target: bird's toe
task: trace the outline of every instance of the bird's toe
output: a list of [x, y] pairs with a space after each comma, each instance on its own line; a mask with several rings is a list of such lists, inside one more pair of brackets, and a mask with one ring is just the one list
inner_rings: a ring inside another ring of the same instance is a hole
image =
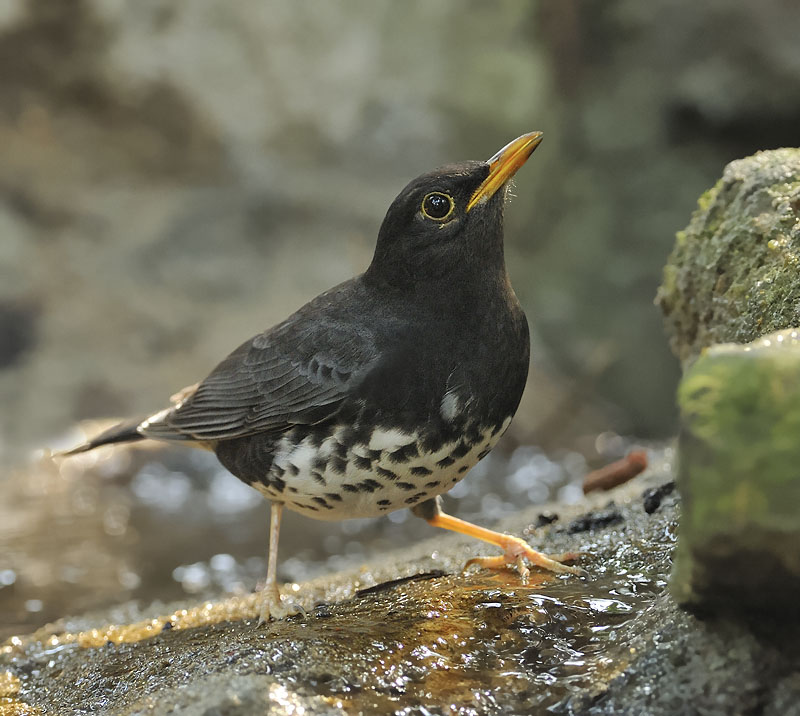
[[259, 626], [272, 620], [280, 620], [299, 613], [306, 617], [306, 613], [302, 606], [291, 599], [286, 597], [282, 597], [277, 588], [272, 588], [266, 587], [261, 590], [258, 602], [259, 616], [258, 622]]
[[505, 535], [503, 541], [504, 555], [489, 557], [477, 557], [469, 560], [465, 565], [464, 570], [473, 565], [488, 569], [501, 569], [512, 565], [517, 569], [523, 582], [527, 581], [529, 570], [526, 563], [557, 573], [567, 573], [582, 577], [589, 576], [586, 571], [578, 567], [563, 563], [576, 559], [579, 555], [571, 553], [554, 556], [549, 556], [535, 550], [521, 538]]

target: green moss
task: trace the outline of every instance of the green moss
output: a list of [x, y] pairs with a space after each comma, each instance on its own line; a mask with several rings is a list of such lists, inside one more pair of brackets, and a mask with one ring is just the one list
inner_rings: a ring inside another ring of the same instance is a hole
[[731, 587], [730, 561], [758, 546], [759, 559], [770, 564], [778, 580], [784, 572], [793, 586], [800, 577], [800, 394], [800, 332], [791, 330], [769, 335], [747, 346], [723, 345], [706, 350], [687, 371], [677, 393], [683, 428], [680, 439], [678, 481], [683, 499], [679, 549], [672, 583], [677, 598], [690, 601], [702, 592], [724, 591]]
[[698, 198], [697, 205], [699, 212], [705, 212], [710, 208], [716, 199], [723, 185], [723, 180], [719, 179], [715, 185], [706, 191]]
[[800, 149], [783, 149], [760, 153], [728, 165], [722, 178], [698, 199], [698, 206], [687, 228], [677, 234], [674, 248], [663, 274], [664, 278], [656, 300], [665, 315], [665, 325], [673, 349], [685, 366], [692, 362], [705, 346], [730, 341], [745, 342], [768, 332], [800, 324], [800, 283], [796, 276], [800, 260]]

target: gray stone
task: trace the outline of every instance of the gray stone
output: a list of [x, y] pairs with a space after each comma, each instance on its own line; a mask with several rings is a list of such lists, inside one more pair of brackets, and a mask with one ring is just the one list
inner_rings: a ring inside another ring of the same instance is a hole
[[721, 345], [708, 349], [685, 374], [678, 392], [683, 426], [679, 441], [678, 484], [682, 498], [680, 536], [672, 580], [672, 592], [679, 601], [709, 609], [722, 608], [775, 610], [781, 608], [796, 611], [800, 605], [800, 452], [797, 439], [800, 428], [800, 331], [790, 330], [771, 334], [748, 345]]

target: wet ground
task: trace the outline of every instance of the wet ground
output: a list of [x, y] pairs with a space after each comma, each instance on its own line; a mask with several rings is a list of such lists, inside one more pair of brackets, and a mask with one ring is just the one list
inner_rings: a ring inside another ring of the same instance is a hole
[[[628, 623], [641, 617], [665, 589], [665, 570], [674, 542], [674, 519], [647, 520], [626, 524], [631, 509], [645, 515], [638, 485], [634, 506], [607, 505], [605, 496], [596, 501], [598, 508], [589, 514], [564, 506], [563, 515], [529, 510], [522, 524], [514, 516], [506, 527], [547, 541], [551, 551], [593, 550], [585, 562], [593, 577], [586, 580], [535, 573], [526, 585], [511, 571], [459, 574], [463, 561], [477, 551], [475, 542], [450, 535], [387, 554], [359, 569], [301, 584], [295, 596], [308, 610], [308, 614], [256, 628], [254, 599], [247, 594], [221, 604], [189, 603], [147, 607], [142, 611], [124, 606], [105, 614], [68, 619], [31, 637], [14, 638], [5, 644], [2, 658], [18, 680], [17, 701], [53, 713], [166, 713], [175, 706], [182, 713], [250, 713], [253, 708], [275, 707], [279, 713], [496, 713], [544, 708], [560, 711], [616, 676], [628, 664], [633, 633]], [[630, 538], [648, 543], [645, 555], [631, 548]]]
[[[113, 607], [62, 619], [32, 634], [9, 638], [0, 648], [0, 714], [180, 714], [184, 716], [242, 716], [253, 713], [300, 714], [651, 714], [759, 714], [766, 716], [800, 715], [800, 629], [795, 615], [767, 610], [751, 619], [708, 614], [701, 620], [677, 608], [665, 588], [676, 538], [678, 495], [671, 489], [672, 457], [669, 449], [651, 452], [651, 467], [641, 476], [610, 493], [594, 495], [574, 505], [551, 503], [527, 508], [499, 521], [499, 529], [523, 535], [535, 546], [554, 553], [577, 549], [588, 579], [537, 573], [524, 585], [513, 571], [459, 573], [466, 558], [492, 552], [469, 539], [443, 533], [400, 549], [384, 549], [373, 559], [352, 557], [349, 568], [285, 587], [307, 613], [257, 627], [255, 597], [243, 588], [240, 595], [212, 601], [195, 596], [171, 603], [118, 601]], [[206, 573], [234, 573], [242, 562], [232, 557], [204, 566]], [[113, 565], [113, 552], [98, 555], [99, 564]], [[120, 583], [119, 569], [110, 572], [107, 584]], [[63, 532], [51, 540], [69, 544]]]
[[[630, 634], [625, 625], [651, 602], [658, 590], [658, 583], [641, 574], [634, 579], [612, 579], [592, 586], [565, 579], [547, 587], [539, 579], [523, 587], [511, 572], [492, 575], [427, 577], [359, 595], [339, 606], [319, 606], [306, 618], [295, 618], [257, 630], [253, 621], [223, 622], [201, 628], [161, 630], [160, 635], [139, 643], [104, 642], [99, 648], [87, 650], [79, 645], [88, 635], [61, 637], [30, 653], [29, 674], [19, 674], [29, 703], [77, 707], [73, 713], [88, 713], [113, 704], [120, 714], [173, 699], [162, 692], [176, 690], [185, 680], [214, 675], [256, 677], [245, 691], [255, 706], [279, 701], [316, 704], [318, 710], [342, 708], [348, 713], [393, 713], [410, 707], [438, 711], [443, 707], [462, 713], [482, 713], [538, 707], [564, 708], [572, 697], [612, 678], [628, 663]], [[206, 705], [219, 703], [218, 693]], [[212, 692], [219, 686], [212, 678]]]

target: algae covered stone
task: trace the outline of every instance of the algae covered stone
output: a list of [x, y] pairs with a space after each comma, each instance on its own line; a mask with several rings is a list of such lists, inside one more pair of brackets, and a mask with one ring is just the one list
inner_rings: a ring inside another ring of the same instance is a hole
[[656, 301], [663, 311], [666, 330], [673, 350], [685, 366], [707, 346], [727, 342], [745, 343], [772, 331], [800, 325], [800, 149], [779, 149], [760, 153], [728, 164], [721, 180], [701, 197], [688, 227], [677, 234], [676, 244], [666, 266]]
[[677, 392], [683, 425], [679, 445], [678, 483], [683, 501], [678, 547], [671, 583], [673, 594], [682, 603], [768, 608], [782, 605], [797, 608], [800, 604], [800, 397], [800, 329], [777, 332], [746, 345], [720, 345], [706, 351], [686, 373]]

